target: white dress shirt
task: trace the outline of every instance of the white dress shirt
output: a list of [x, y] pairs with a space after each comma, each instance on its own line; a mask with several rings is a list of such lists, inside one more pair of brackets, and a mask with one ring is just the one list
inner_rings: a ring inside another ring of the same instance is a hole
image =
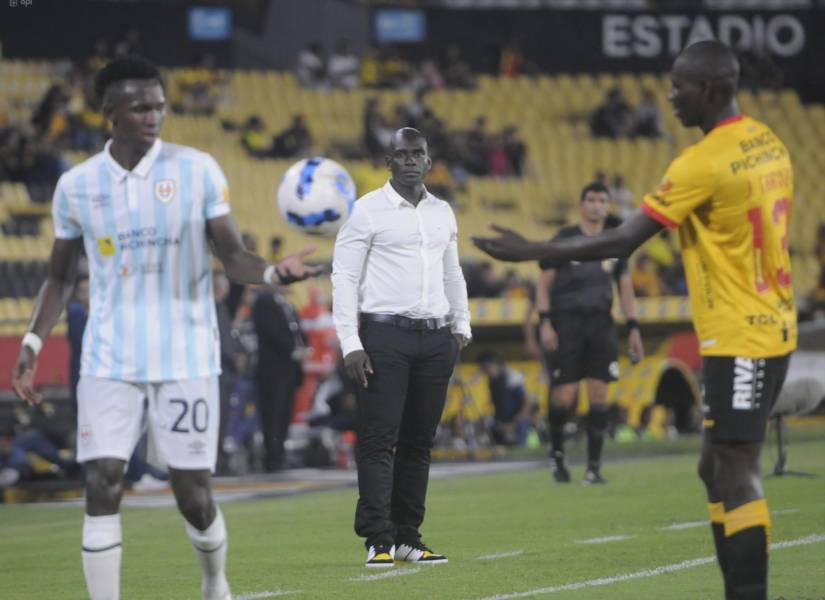
[[332, 279], [333, 289], [333, 318], [344, 356], [363, 347], [358, 334], [358, 316], [359, 312], [400, 315], [412, 318], [448, 318], [452, 331], [470, 339], [471, 333], [466, 284], [458, 260], [457, 223], [450, 205], [429, 193], [415, 206], [399, 195], [388, 181], [382, 188], [366, 194], [356, 202], [351, 215], [339, 231], [335, 242]]

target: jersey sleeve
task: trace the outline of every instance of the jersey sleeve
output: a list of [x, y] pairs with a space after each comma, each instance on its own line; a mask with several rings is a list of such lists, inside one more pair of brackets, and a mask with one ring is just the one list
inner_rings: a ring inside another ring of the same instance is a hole
[[213, 157], [206, 155], [205, 157], [204, 180], [203, 184], [204, 190], [204, 215], [206, 220], [213, 219], [230, 213], [230, 198], [228, 182], [222, 170]]
[[76, 239], [82, 237], [82, 229], [78, 220], [72, 209], [69, 197], [66, 191], [65, 179], [61, 177], [55, 189], [52, 205], [52, 216], [55, 239]]
[[646, 195], [642, 202], [642, 210], [649, 216], [668, 228], [675, 229], [697, 208], [713, 196], [717, 184], [712, 162], [705, 157], [697, 147], [692, 147], [674, 160], [669, 167], [657, 190]]

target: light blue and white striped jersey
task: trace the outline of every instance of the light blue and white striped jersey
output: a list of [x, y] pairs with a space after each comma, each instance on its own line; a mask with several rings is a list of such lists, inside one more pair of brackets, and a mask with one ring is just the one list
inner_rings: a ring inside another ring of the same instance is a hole
[[170, 381], [220, 374], [219, 339], [212, 287], [211, 262], [205, 221], [230, 213], [227, 181], [216, 161], [208, 153], [158, 140], [131, 172], [121, 167], [110, 154], [110, 141], [102, 152], [71, 169], [59, 179], [53, 202], [53, 219], [56, 239], [76, 239], [82, 236], [90, 269], [90, 312], [83, 340], [81, 375], [140, 382]]

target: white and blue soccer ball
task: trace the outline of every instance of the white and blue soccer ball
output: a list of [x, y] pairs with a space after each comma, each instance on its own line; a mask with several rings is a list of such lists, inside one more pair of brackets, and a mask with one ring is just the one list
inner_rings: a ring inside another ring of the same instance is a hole
[[277, 194], [278, 204], [281, 214], [289, 226], [303, 233], [311, 235], [334, 236], [349, 216], [356, 198], [355, 184], [346, 169], [333, 160], [322, 157], [313, 157], [296, 162], [288, 169], [280, 182]]

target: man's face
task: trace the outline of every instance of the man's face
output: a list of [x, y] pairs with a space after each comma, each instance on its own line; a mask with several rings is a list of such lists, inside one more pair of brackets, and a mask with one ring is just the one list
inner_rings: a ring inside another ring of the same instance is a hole
[[594, 191], [588, 191], [585, 195], [580, 204], [581, 215], [583, 220], [592, 223], [596, 223], [603, 222], [607, 216], [609, 207], [609, 197], [606, 192]]
[[165, 117], [165, 97], [163, 88], [157, 80], [127, 80], [121, 83], [119, 89], [113, 91], [113, 101], [104, 108], [106, 116], [112, 121], [117, 136], [124, 141], [140, 147], [150, 148], [158, 137]]
[[391, 171], [393, 180], [408, 186], [415, 186], [421, 184], [430, 168], [431, 162], [428, 153], [426, 140], [420, 137], [410, 139], [402, 138], [396, 141], [395, 147], [391, 149], [386, 159], [387, 168]]
[[677, 59], [671, 75], [671, 88], [667, 96], [673, 107], [676, 116], [685, 127], [694, 127], [702, 124], [707, 98], [707, 83], [697, 81], [687, 73]]

